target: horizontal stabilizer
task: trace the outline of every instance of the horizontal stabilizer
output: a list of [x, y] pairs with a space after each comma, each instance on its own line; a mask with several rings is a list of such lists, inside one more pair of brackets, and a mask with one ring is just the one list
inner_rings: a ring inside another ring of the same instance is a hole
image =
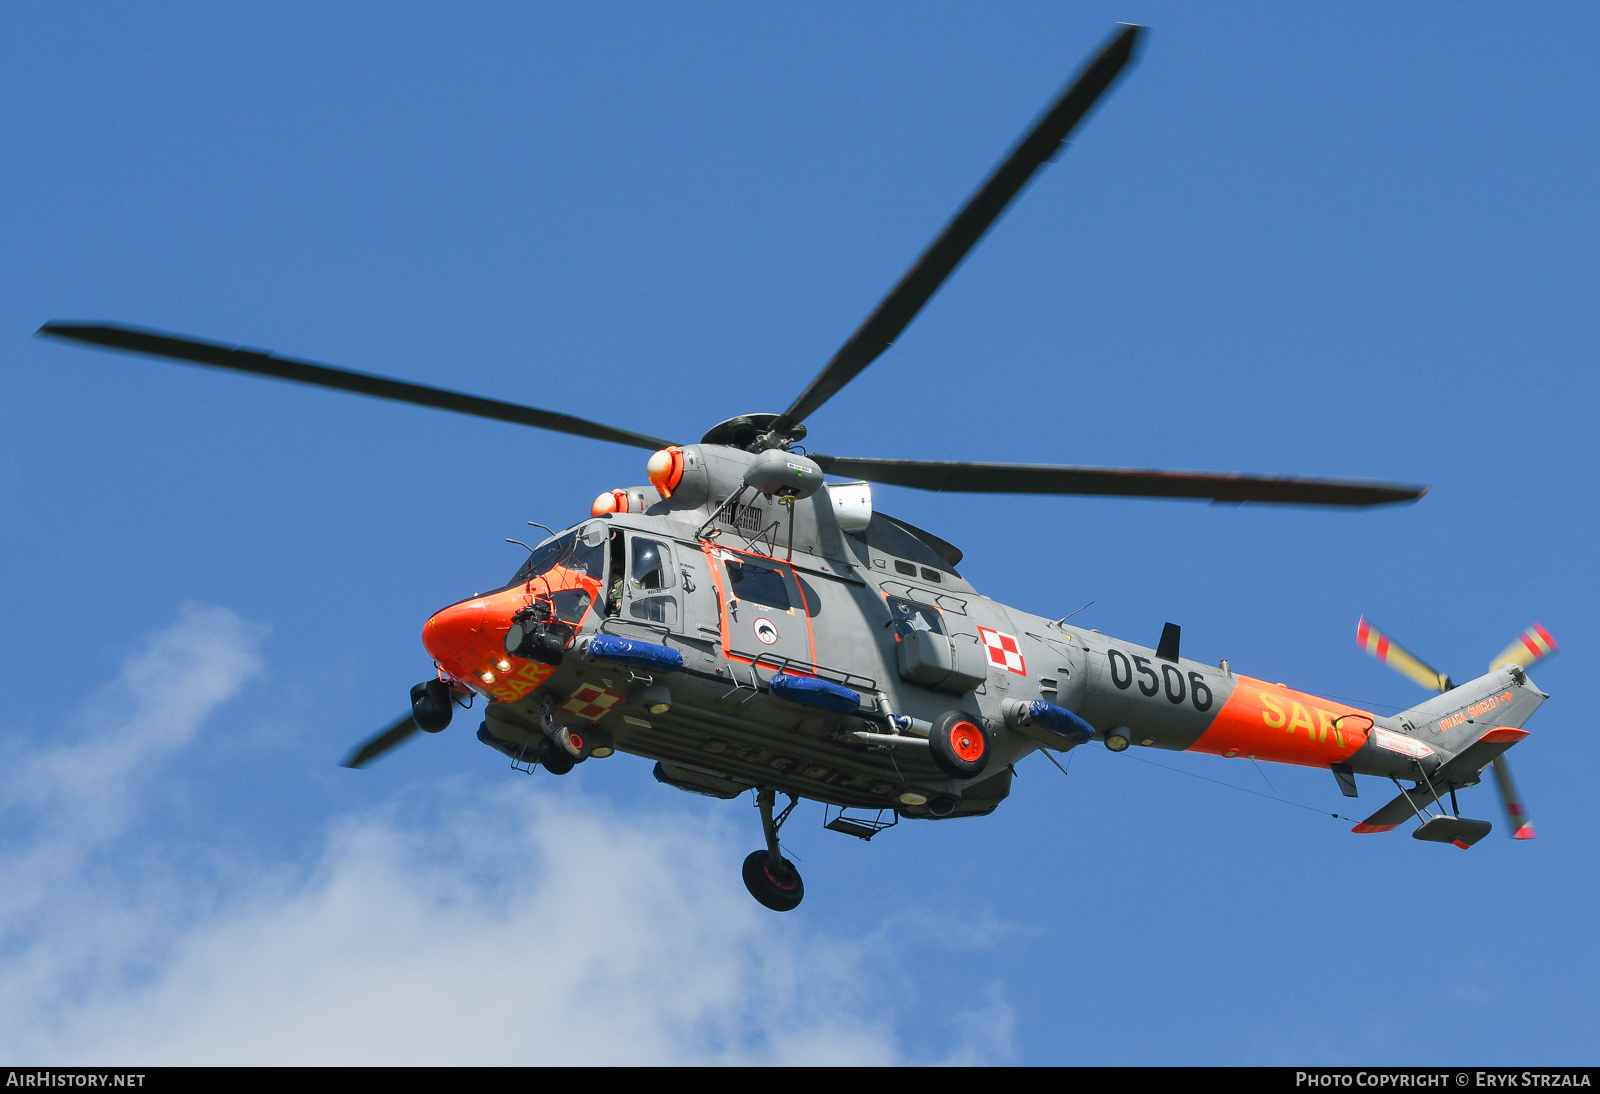
[[1429, 799], [1419, 790], [1415, 792], [1416, 798], [1408, 798], [1409, 792], [1402, 790], [1402, 793], [1363, 821], [1352, 828], [1352, 832], [1363, 834], [1390, 831], [1399, 826], [1402, 822], [1415, 816], [1425, 806]]
[[1486, 766], [1515, 744], [1529, 735], [1526, 730], [1495, 726], [1461, 752], [1448, 760], [1433, 777], [1435, 782], [1444, 785], [1463, 785], [1476, 780], [1476, 776]]
[[1450, 816], [1435, 816], [1426, 821], [1413, 832], [1413, 837], [1420, 840], [1452, 844], [1466, 850], [1493, 830], [1490, 822]]

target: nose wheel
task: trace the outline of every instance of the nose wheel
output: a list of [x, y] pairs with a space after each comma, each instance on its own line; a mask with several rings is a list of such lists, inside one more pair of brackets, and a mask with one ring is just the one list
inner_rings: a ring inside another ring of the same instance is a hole
[[775, 791], [764, 787], [757, 790], [757, 803], [768, 848], [753, 852], [743, 861], [742, 876], [747, 889], [760, 904], [774, 911], [789, 911], [799, 906], [804, 894], [803, 882], [797, 869], [781, 855], [778, 837], [778, 831], [799, 800], [793, 795], [783, 811], [774, 816]]

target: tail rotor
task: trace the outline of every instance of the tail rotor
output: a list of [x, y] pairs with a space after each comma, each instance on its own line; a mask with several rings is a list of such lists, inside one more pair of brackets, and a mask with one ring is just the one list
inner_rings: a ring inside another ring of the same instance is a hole
[[[1450, 677], [1437, 671], [1400, 646], [1376, 628], [1363, 615], [1358, 622], [1357, 642], [1367, 653], [1428, 690], [1444, 693], [1455, 686]], [[1495, 780], [1506, 815], [1511, 838], [1522, 840], [1535, 838], [1536, 834], [1525, 806], [1517, 790], [1505, 757], [1501, 754], [1492, 761]], [[1526, 668], [1559, 648], [1547, 630], [1536, 622], [1492, 660], [1489, 667], [1491, 671], [1509, 665]]]

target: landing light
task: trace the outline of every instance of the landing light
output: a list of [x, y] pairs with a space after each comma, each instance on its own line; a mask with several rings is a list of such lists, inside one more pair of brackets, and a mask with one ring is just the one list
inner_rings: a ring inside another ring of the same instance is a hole
[[495, 673], [485, 670], [480, 675], [480, 679], [486, 684], [491, 684], [495, 682], [496, 678]]
[[913, 791], [908, 791], [901, 794], [898, 799], [901, 804], [905, 804], [911, 806], [918, 806], [925, 805], [929, 799], [926, 795]]
[[506, 660], [497, 661], [496, 667], [502, 672], [506, 672], [510, 671], [512, 667], [510, 663]]
[[1126, 751], [1131, 742], [1129, 731], [1124, 728], [1112, 730], [1108, 735], [1105, 743], [1108, 750], [1114, 752]]
[[657, 715], [668, 713], [672, 706], [672, 699], [669, 689], [663, 685], [656, 684], [644, 688], [638, 693], [636, 701], [650, 713]]

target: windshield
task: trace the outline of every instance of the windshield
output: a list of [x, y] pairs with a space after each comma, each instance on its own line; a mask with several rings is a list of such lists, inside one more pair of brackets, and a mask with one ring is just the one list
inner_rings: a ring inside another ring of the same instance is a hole
[[579, 627], [599, 593], [600, 582], [605, 566], [605, 539], [594, 545], [582, 543], [577, 529], [546, 542], [534, 550], [512, 578], [511, 586], [524, 585], [533, 599], [548, 603], [550, 614], [557, 620]]
[[559, 566], [596, 580], [600, 580], [604, 565], [604, 543], [591, 546], [580, 544], [576, 530], [545, 542], [534, 550], [514, 575], [511, 584], [522, 584], [547, 573]]

